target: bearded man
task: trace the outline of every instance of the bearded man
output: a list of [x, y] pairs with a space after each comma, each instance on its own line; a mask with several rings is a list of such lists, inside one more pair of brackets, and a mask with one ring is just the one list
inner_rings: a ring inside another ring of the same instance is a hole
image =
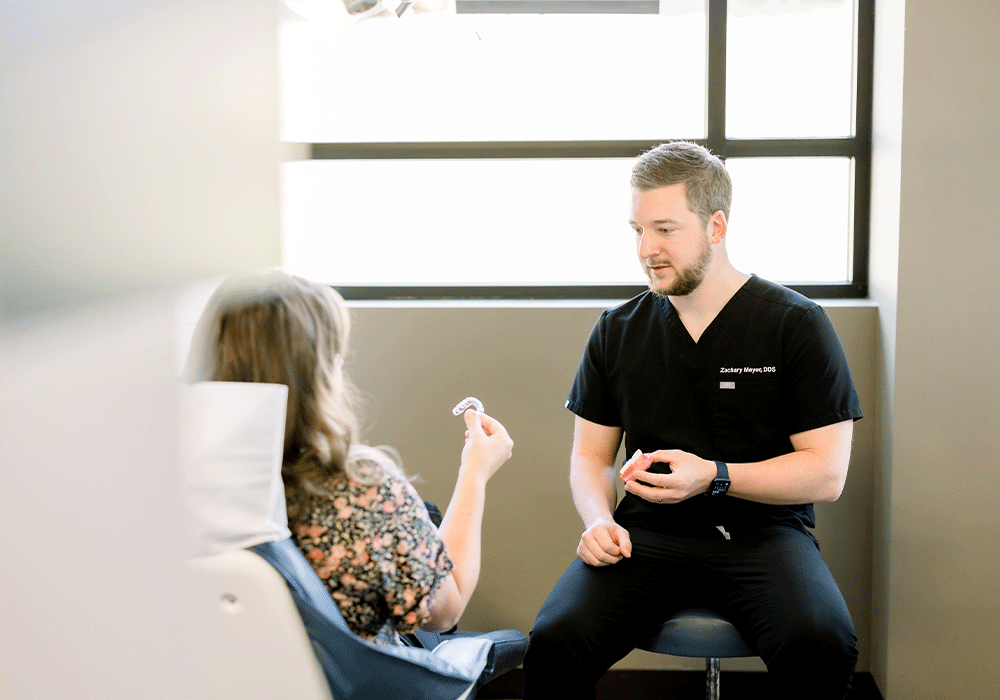
[[[649, 291], [602, 314], [589, 339], [566, 405], [576, 416], [570, 467], [572, 496], [585, 527], [574, 560], [539, 611], [524, 662], [524, 698], [595, 698], [594, 684], [607, 670], [680, 609], [703, 606], [731, 621], [769, 669], [776, 695], [785, 698], [842, 698], [848, 693], [857, 658], [857, 643], [849, 611], [813, 537], [813, 502], [837, 500], [845, 484], [854, 423], [862, 414], [843, 350], [824, 309], [796, 292], [736, 269], [725, 251], [732, 186], [723, 163], [703, 147], [683, 141], [659, 145], [636, 159], [631, 178], [631, 221], [639, 260], [649, 280]], [[624, 499], [616, 504], [616, 455], [624, 438], [628, 455], [641, 451], [649, 468], [627, 472]]]

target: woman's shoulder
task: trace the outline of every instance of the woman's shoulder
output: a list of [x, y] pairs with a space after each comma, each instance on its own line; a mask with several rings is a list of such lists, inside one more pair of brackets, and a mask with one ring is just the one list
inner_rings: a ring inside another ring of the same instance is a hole
[[354, 480], [345, 474], [339, 474], [325, 479], [321, 484], [313, 485], [304, 484], [286, 491], [289, 521], [300, 521], [314, 518], [323, 513], [333, 515], [346, 525], [360, 526], [364, 522], [373, 523], [403, 519], [407, 521], [429, 519], [422, 501], [413, 486], [404, 476], [386, 473], [379, 481], [372, 483]]
[[415, 502], [421, 502], [416, 491], [407, 478], [386, 470], [376, 481], [362, 481], [353, 479], [345, 474], [340, 474], [328, 480], [327, 485], [333, 498], [345, 497], [353, 504], [362, 508], [386, 512], [392, 512], [385, 507], [386, 502], [401, 506]]
[[399, 513], [405, 513], [409, 514], [416, 510], [422, 509], [422, 501], [410, 481], [398, 474], [386, 473], [381, 481], [377, 486], [377, 495], [369, 493], [381, 503], [379, 510], [386, 515], [391, 515]]

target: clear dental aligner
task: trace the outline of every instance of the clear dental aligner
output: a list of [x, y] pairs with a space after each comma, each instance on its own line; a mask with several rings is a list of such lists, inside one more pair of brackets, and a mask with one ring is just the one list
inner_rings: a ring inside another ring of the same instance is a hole
[[471, 407], [475, 407], [478, 413], [484, 413], [484, 407], [482, 402], [478, 399], [474, 397], [467, 397], [457, 404], [452, 410], [453, 414], [457, 416], [462, 414], [466, 410]]

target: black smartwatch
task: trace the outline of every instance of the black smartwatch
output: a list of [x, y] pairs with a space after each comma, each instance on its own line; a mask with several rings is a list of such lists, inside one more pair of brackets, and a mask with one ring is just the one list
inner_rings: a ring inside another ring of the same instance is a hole
[[730, 483], [728, 468], [725, 462], [715, 460], [714, 462], [717, 468], [717, 476], [711, 483], [705, 494], [708, 496], [718, 496], [725, 495], [730, 487]]

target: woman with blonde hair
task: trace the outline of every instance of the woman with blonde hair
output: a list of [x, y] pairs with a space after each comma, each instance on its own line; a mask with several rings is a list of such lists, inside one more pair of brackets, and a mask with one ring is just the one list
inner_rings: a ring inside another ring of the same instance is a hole
[[497, 420], [471, 409], [464, 413], [467, 434], [453, 496], [438, 529], [390, 450], [361, 444], [353, 400], [354, 392], [342, 369], [350, 334], [350, 315], [341, 297], [331, 287], [278, 272], [261, 272], [228, 280], [212, 296], [196, 330], [187, 375], [189, 381], [231, 381], [285, 384], [289, 387], [282, 470], [290, 530], [298, 546], [332, 594], [351, 630], [369, 641], [392, 643], [417, 629], [442, 630], [456, 625], [478, 582], [486, 482], [511, 455], [513, 442]]

